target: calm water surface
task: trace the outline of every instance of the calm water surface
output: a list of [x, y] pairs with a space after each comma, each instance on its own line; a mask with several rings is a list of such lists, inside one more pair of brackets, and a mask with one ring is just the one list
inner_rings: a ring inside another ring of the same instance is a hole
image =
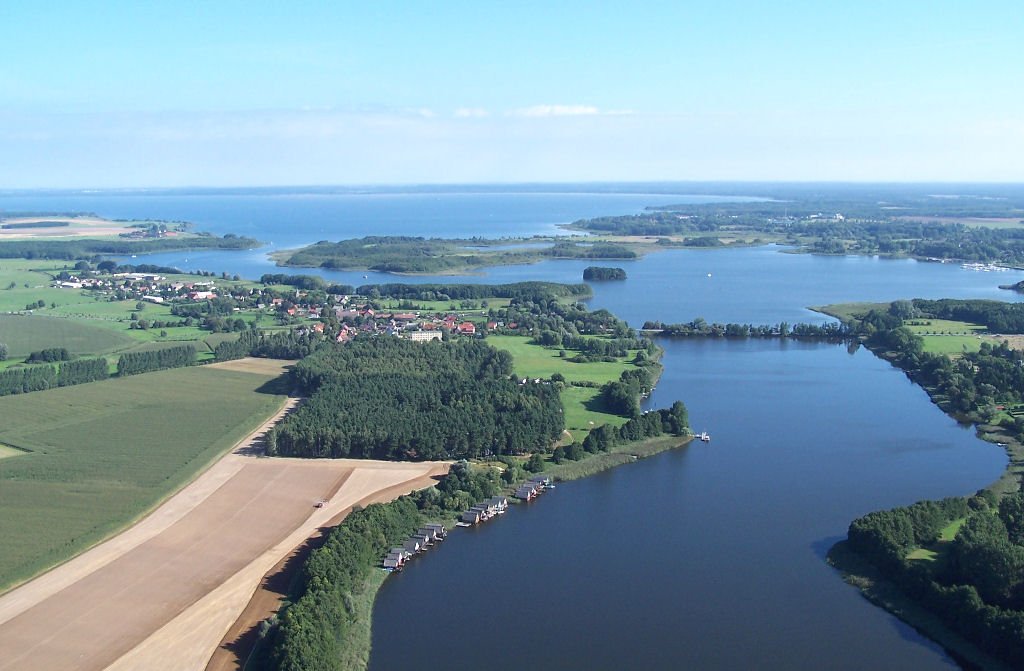
[[[694, 429], [713, 433], [711, 445], [696, 445], [559, 487], [532, 505], [517, 507], [494, 524], [453, 534], [448, 542], [384, 584], [374, 614], [373, 670], [438, 666], [451, 669], [794, 668], [903, 669], [950, 668], [945, 654], [846, 586], [822, 559], [853, 518], [874, 509], [971, 492], [999, 477], [1006, 455], [948, 419], [904, 375], [862, 350], [853, 354], [836, 345], [765, 341], [665, 341], [665, 373], [647, 406], [665, 407], [678, 397], [688, 404]], [[372, 234], [456, 237], [550, 234], [577, 218], [638, 212], [647, 205], [681, 202], [688, 197], [635, 194], [384, 193], [380, 194], [0, 195], [0, 210], [85, 210], [114, 218], [186, 219], [211, 232], [247, 234], [275, 244], [259, 251], [149, 254], [135, 260], [254, 277], [276, 269], [265, 254], [277, 248]], [[591, 306], [607, 308], [636, 326], [648, 319], [730, 321], [758, 323], [823, 321], [806, 306], [846, 301], [965, 297], [1019, 300], [995, 285], [1024, 279], [1024, 272], [976, 273], [948, 265], [863, 258], [785, 254], [775, 247], [725, 250], [674, 250], [623, 263], [628, 281], [595, 283]], [[586, 261], [554, 261], [528, 266], [494, 268], [472, 276], [418, 277], [296, 269], [283, 272], [316, 273], [341, 283], [461, 281], [497, 283], [536, 279], [579, 283]]]
[[666, 342], [666, 371], [648, 406], [665, 406], [678, 397], [687, 401], [694, 429], [711, 431], [713, 440], [564, 485], [533, 503], [516, 507], [494, 523], [453, 534], [447, 543], [387, 580], [375, 605], [371, 670], [411, 668], [439, 641], [445, 641], [444, 669], [740, 669], [955, 669], [943, 652], [847, 587], [822, 559], [829, 546], [845, 534], [849, 520], [870, 510], [975, 490], [998, 477], [1006, 463], [1004, 453], [951, 421], [899, 372], [862, 349], [851, 356], [844, 347], [820, 344], [706, 340]]

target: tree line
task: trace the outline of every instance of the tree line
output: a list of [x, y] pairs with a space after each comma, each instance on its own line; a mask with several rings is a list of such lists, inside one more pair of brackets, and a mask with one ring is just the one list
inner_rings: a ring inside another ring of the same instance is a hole
[[126, 352], [119, 357], [117, 368], [119, 376], [126, 376], [163, 369], [193, 365], [196, 360], [196, 350], [194, 345], [189, 344], [179, 346], [139, 352]]
[[590, 296], [593, 290], [586, 284], [566, 284], [537, 281], [522, 282], [494, 285], [468, 284], [412, 284], [390, 283], [375, 285], [364, 285], [357, 288], [355, 293], [373, 298], [387, 297], [399, 299], [430, 301], [442, 301], [467, 299], [476, 300], [491, 298], [517, 299], [522, 301], [533, 300], [547, 300], [560, 297], [581, 296]]
[[643, 330], [661, 331], [661, 335], [680, 337], [717, 337], [740, 338], [800, 338], [843, 339], [849, 336], [848, 327], [840, 323], [812, 324], [806, 323], [798, 323], [791, 325], [784, 321], [773, 325], [761, 325], [730, 323], [708, 323], [701, 317], [690, 322], [671, 324], [651, 320], [644, 322]]
[[62, 361], [56, 366], [48, 364], [11, 368], [0, 372], [0, 396], [38, 391], [59, 387], [76, 385], [110, 378], [106, 359], [100, 358]]

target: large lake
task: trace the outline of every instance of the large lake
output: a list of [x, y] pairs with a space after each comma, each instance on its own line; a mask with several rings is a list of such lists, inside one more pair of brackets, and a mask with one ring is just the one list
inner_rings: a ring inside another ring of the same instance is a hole
[[[456, 669], [778, 668], [949, 668], [953, 664], [941, 650], [863, 599], [823, 562], [823, 555], [854, 517], [875, 509], [975, 491], [997, 478], [1006, 464], [1006, 455], [943, 415], [904, 375], [862, 349], [850, 354], [844, 346], [774, 341], [663, 341], [665, 372], [647, 406], [664, 407], [677, 398], [686, 401], [695, 430], [709, 430], [713, 440], [559, 487], [555, 491], [485, 527], [454, 533], [444, 545], [386, 582], [374, 612], [373, 670], [425, 665]], [[551, 234], [559, 224], [590, 216], [639, 212], [644, 206], [703, 199], [698, 196], [626, 193], [388, 193], [367, 194], [0, 194], [0, 210], [86, 210], [110, 217], [186, 219], [212, 231], [249, 234], [280, 247], [372, 234], [400, 234], [451, 237]], [[1024, 272], [978, 273], [950, 264], [791, 254], [773, 246], [730, 250], [672, 250], [625, 263], [627, 282], [595, 283], [591, 307], [606, 307], [636, 326], [648, 319], [768, 323], [824, 320], [805, 307], [841, 301], [953, 296], [1019, 300], [995, 285], [1024, 280]], [[529, 266], [494, 268], [474, 277], [402, 278], [382, 274], [309, 271], [352, 285], [383, 281], [502, 282], [536, 279], [577, 283], [587, 262], [555, 261]], [[257, 277], [276, 270], [263, 251], [178, 253], [141, 257], [136, 260]]]

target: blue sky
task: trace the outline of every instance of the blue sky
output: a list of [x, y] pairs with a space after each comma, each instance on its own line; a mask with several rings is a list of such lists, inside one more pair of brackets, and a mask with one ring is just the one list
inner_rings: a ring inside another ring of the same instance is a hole
[[65, 3], [0, 2], [0, 188], [649, 180], [1024, 181], [1024, 14], [1014, 2], [645, 2], [634, 8], [611, 2], [380, 2], [179, 2]]

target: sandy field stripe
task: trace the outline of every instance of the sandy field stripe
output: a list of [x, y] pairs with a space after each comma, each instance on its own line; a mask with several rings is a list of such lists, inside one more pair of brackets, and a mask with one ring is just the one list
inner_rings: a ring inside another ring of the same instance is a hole
[[[297, 554], [308, 555], [308, 551], [322, 545], [322, 537], [332, 528], [340, 524], [354, 508], [353, 506], [343, 510], [324, 526], [320, 527], [302, 544], [290, 552], [273, 567], [261, 580], [259, 585], [242, 612], [231, 626], [220, 642], [206, 666], [206, 671], [232, 671], [242, 669], [256, 642], [255, 632], [261, 622], [277, 612], [285, 595], [278, 586], [286, 587], [302, 565], [302, 561], [295, 558]], [[438, 477], [445, 475], [450, 467], [446, 464], [433, 466], [426, 474], [415, 479], [377, 492], [361, 499], [355, 505], [362, 507], [375, 503], [390, 501], [406, 493], [436, 485]], [[294, 564], [287, 564], [292, 561], [298, 562]]]
[[[0, 596], [0, 626], [19, 614], [78, 581], [161, 533], [180, 520], [232, 478], [246, 464], [246, 459], [230, 453], [223, 458], [133, 526], [46, 573]], [[246, 450], [273, 425], [298, 404], [299, 398], [289, 398], [275, 414], [235, 446], [234, 451]]]
[[[391, 490], [390, 499], [421, 486], [433, 484], [433, 479], [424, 477], [439, 465], [431, 463], [407, 463], [361, 462], [357, 460], [344, 460], [353, 473], [324, 508], [313, 510], [304, 523], [193, 605], [108, 667], [108, 671], [129, 671], [135, 669], [162, 671], [202, 670], [231, 626], [242, 612], [266, 573], [286, 555], [344, 510], [363, 500], [372, 498], [384, 490]], [[332, 460], [297, 460], [303, 463], [289, 465], [295, 468], [322, 470], [332, 466]]]

